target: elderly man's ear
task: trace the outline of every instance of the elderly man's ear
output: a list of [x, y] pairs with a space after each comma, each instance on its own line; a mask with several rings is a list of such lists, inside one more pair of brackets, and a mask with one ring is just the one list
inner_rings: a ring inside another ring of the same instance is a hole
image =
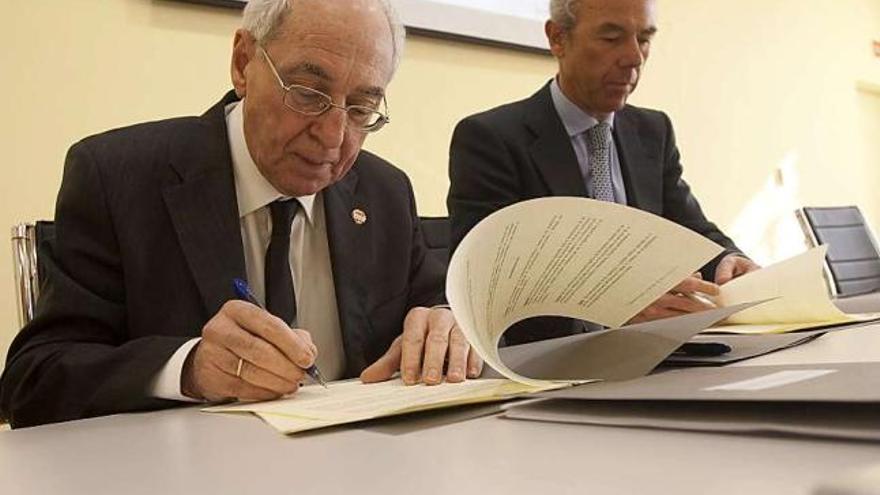
[[236, 31], [234, 38], [231, 65], [231, 80], [236, 93], [239, 98], [245, 98], [247, 91], [247, 84], [246, 71], [248, 66], [253, 59], [256, 53], [256, 41], [251, 33], [242, 29]]

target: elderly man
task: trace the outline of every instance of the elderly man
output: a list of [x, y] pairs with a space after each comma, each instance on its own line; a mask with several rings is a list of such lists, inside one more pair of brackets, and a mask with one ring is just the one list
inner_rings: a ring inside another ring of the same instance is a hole
[[[404, 173], [361, 148], [367, 134], [379, 130], [388, 122], [385, 91], [403, 50], [404, 32], [387, 0], [251, 0], [245, 9], [243, 27], [235, 33], [231, 64], [233, 90], [202, 116], [138, 125], [85, 139], [69, 151], [57, 204], [55, 242], [44, 246], [45, 282], [36, 317], [13, 342], [2, 382], [0, 406], [15, 427], [119, 412], [165, 407], [187, 400], [269, 399], [296, 392], [314, 363], [328, 379], [356, 376], [367, 382], [386, 380], [399, 370], [405, 383], [457, 381], [480, 374], [482, 363], [466, 342], [449, 311], [435, 306], [443, 301], [443, 269], [427, 260], [411, 187]], [[236, 299], [232, 281], [246, 278], [264, 309]]]
[[[558, 62], [558, 76], [530, 98], [471, 116], [458, 124], [451, 143], [448, 206], [452, 222], [452, 243], [455, 247], [472, 227], [494, 211], [520, 201], [543, 196], [580, 196], [626, 204], [660, 215], [689, 228], [726, 247], [725, 252], [701, 271], [705, 281], [697, 276], [688, 279], [636, 316], [634, 321], [645, 321], [707, 309], [708, 303], [694, 296], [696, 291], [715, 295], [719, 284], [759, 267], [743, 256], [729, 238], [707, 219], [684, 180], [671, 124], [665, 113], [625, 105], [628, 97], [636, 87], [656, 30], [654, 0], [551, 0], [551, 18], [544, 26], [552, 52]], [[583, 329], [583, 323], [545, 319], [538, 322], [523, 322], [504, 335], [509, 344], [569, 334]]]

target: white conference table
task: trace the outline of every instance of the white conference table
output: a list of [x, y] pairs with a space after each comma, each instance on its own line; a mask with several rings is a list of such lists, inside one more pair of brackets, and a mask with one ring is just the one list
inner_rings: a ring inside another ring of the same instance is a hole
[[[160, 493], [225, 494], [342, 494], [375, 493], [386, 494], [623, 494], [808, 494], [819, 483], [849, 470], [880, 462], [880, 444], [796, 437], [718, 434], [513, 421], [490, 416], [420, 429], [406, 427], [426, 418], [401, 418], [290, 437], [280, 435], [253, 416], [206, 415], [193, 407], [149, 413], [127, 414], [0, 433], [0, 494], [156, 494]], [[743, 365], [880, 361], [880, 323], [831, 333], [811, 343], [738, 364]]]

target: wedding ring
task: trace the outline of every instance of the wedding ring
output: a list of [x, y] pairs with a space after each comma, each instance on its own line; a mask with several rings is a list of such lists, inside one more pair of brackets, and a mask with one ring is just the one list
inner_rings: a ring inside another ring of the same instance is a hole
[[239, 357], [235, 375], [236, 377], [240, 378], [241, 376], [242, 369], [243, 365], [243, 359]]

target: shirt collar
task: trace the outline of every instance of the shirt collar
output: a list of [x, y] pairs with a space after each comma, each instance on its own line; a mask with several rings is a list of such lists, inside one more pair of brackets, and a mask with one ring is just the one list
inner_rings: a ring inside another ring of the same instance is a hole
[[[228, 133], [233, 166], [239, 215], [241, 219], [277, 200], [292, 198], [278, 192], [260, 172], [249, 152], [244, 135], [243, 120], [243, 108], [245, 104], [244, 99], [239, 102], [233, 102], [225, 107]], [[315, 194], [296, 198], [300, 203], [308, 221], [312, 223]]]
[[[551, 95], [554, 106], [569, 136], [572, 137], [578, 136], [599, 123], [597, 119], [585, 112], [567, 97], [562, 91], [558, 83], [558, 79], [555, 77], [550, 86]], [[612, 113], [603, 121], [608, 123], [613, 129], [614, 113]]]

